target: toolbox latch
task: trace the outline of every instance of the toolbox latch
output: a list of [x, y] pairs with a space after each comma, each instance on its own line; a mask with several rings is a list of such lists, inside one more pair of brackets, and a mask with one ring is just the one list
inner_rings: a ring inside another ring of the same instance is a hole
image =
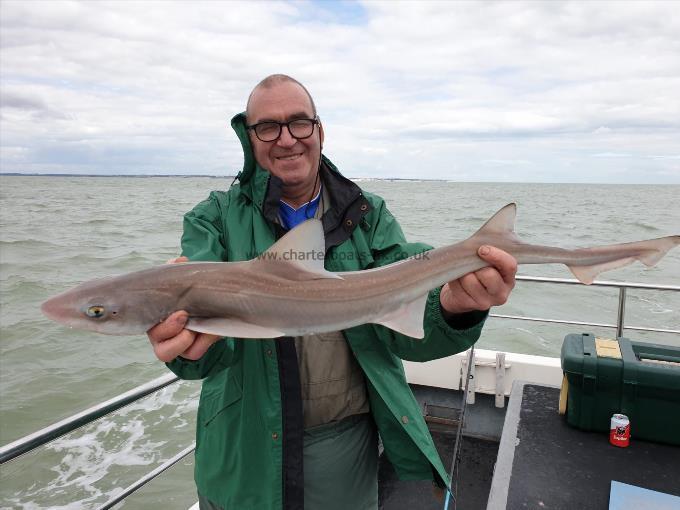
[[596, 399], [595, 396], [597, 384], [597, 352], [595, 338], [592, 334], [582, 334], [583, 350], [583, 388], [582, 405], [583, 411], [588, 410], [582, 414], [583, 420], [583, 425], [588, 429], [592, 429], [592, 420], [595, 410]]

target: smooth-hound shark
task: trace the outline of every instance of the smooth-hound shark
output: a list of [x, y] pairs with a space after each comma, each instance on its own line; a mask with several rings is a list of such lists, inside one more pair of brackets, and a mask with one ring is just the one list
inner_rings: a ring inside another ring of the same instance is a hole
[[186, 310], [190, 318], [186, 326], [190, 330], [240, 338], [270, 338], [336, 331], [367, 323], [377, 323], [415, 338], [424, 338], [423, 320], [428, 291], [488, 265], [476, 252], [481, 245], [493, 245], [513, 255], [519, 264], [563, 263], [582, 283], [591, 284], [599, 273], [627, 265], [637, 260], [648, 266], [654, 265], [671, 249], [680, 244], [679, 235], [637, 242], [571, 250], [523, 243], [514, 232], [516, 205], [511, 203], [501, 209], [467, 240], [378, 268], [351, 272], [330, 272], [324, 269], [324, 235], [320, 220], [308, 220], [285, 235], [263, 254], [252, 260], [241, 262], [193, 262], [165, 265], [123, 275], [90, 281], [46, 301], [42, 306], [43, 314], [70, 327], [115, 335], [141, 334], [145, 332], [177, 310]]

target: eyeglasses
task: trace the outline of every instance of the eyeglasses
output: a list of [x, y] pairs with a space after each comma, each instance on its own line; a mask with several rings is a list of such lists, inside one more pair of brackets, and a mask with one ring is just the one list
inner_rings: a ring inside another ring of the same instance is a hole
[[271, 142], [277, 140], [281, 135], [283, 126], [286, 126], [291, 136], [297, 140], [309, 138], [313, 133], [315, 125], [319, 124], [319, 117], [311, 119], [297, 119], [287, 122], [265, 121], [253, 125], [247, 126], [247, 130], [253, 130], [260, 141], [265, 142]]

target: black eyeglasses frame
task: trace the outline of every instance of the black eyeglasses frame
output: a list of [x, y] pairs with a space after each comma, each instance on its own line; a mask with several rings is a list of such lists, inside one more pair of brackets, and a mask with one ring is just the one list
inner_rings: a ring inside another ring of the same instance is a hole
[[[314, 132], [314, 126], [320, 124], [320, 120], [318, 116], [313, 117], [315, 118], [299, 118], [291, 120], [287, 122], [281, 122], [269, 120], [250, 125], [246, 125], [247, 130], [251, 130], [255, 132], [256, 137], [262, 142], [267, 143], [277, 141], [280, 137], [283, 131], [283, 126], [285, 126], [291, 137], [300, 140], [306, 139], [312, 136]], [[289, 127], [290, 124], [299, 121], [312, 121], [312, 129], [309, 135], [302, 137], [294, 136]], [[279, 128], [278, 136], [270, 140], [262, 140], [258, 134], [256, 128], [263, 124], [277, 124]]]

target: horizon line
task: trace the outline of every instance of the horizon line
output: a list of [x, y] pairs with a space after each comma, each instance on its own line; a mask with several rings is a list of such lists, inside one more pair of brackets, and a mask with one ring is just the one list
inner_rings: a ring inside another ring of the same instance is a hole
[[[489, 184], [554, 184], [615, 185], [640, 185], [649, 186], [680, 185], [680, 182], [664, 182], [654, 183], [632, 182], [610, 182], [562, 181], [489, 181], [455, 180], [440, 178], [393, 177], [358, 176], [354, 177], [346, 176], [351, 180], [405, 181], [451, 182]], [[17, 176], [34, 177], [86, 177], [105, 178], [109, 177], [116, 178], [151, 178], [155, 177], [166, 178], [172, 177], [185, 178], [195, 178], [234, 179], [237, 175], [192, 174], [102, 174], [68, 173], [8, 172], [0, 172], [0, 177], [7, 176], [13, 177]]]

